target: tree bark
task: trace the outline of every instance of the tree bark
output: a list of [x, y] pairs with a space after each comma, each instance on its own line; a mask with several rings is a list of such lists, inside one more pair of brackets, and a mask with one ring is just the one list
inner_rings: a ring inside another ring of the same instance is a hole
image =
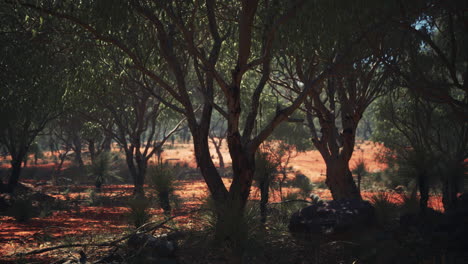
[[221, 152], [222, 142], [222, 137], [217, 143], [215, 137], [211, 136], [210, 137], [210, 138], [214, 146], [217, 153], [217, 154], [219, 161], [219, 166], [220, 168], [224, 168], [225, 167], [224, 160], [223, 156]]
[[94, 140], [89, 140], [88, 143], [88, 150], [90, 154], [91, 163], [95, 164], [94, 163], [96, 156], [96, 151], [95, 144]]
[[269, 198], [270, 179], [270, 175], [264, 175], [260, 181], [260, 190], [261, 194], [260, 207], [261, 223], [265, 224], [267, 219], [267, 206]]
[[19, 154], [19, 155], [14, 158], [11, 162], [11, 172], [6, 189], [7, 193], [13, 193], [18, 184], [20, 175], [21, 173], [22, 167], [21, 167], [23, 159], [24, 159], [24, 155]]
[[82, 146], [81, 139], [77, 136], [75, 136], [73, 140], [74, 149], [73, 147], [73, 149], [75, 153], [75, 162], [78, 164], [79, 168], [84, 168], [84, 163], [82, 157]]
[[427, 211], [428, 206], [429, 192], [429, 186], [427, 176], [425, 172], [421, 172], [418, 176], [418, 184], [420, 195], [420, 199], [419, 204], [420, 202], [420, 209], [423, 214]]
[[326, 183], [330, 190], [334, 200], [353, 199], [362, 199], [358, 189], [353, 179], [352, 174], [349, 168], [349, 162], [342, 157], [337, 158], [326, 161], [326, 178]]
[[128, 167], [134, 183], [134, 196], [140, 197], [144, 197], [144, 178], [146, 170], [146, 166], [142, 166], [141, 164], [135, 164], [134, 160], [133, 153], [126, 153], [126, 157], [127, 165]]
[[444, 181], [443, 188], [443, 195], [442, 200], [445, 212], [449, 212], [454, 210], [457, 206], [457, 199], [458, 201], [457, 195], [457, 191], [456, 184], [451, 177], [447, 177]]

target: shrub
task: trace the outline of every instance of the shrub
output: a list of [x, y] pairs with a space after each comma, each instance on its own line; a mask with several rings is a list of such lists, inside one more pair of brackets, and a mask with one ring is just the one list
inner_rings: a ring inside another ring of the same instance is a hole
[[148, 222], [151, 217], [150, 213], [149, 215], [149, 210], [151, 202], [148, 199], [144, 198], [135, 198], [128, 201], [128, 205], [130, 209], [130, 211], [128, 215], [129, 221], [131, 223], [137, 228]]
[[150, 167], [148, 171], [149, 173], [150, 183], [157, 193], [159, 205], [164, 211], [165, 213], [169, 213], [171, 210], [171, 200], [177, 200], [174, 194], [175, 187], [175, 176], [171, 167], [167, 164], [161, 164], [154, 166]]
[[351, 171], [352, 171], [353, 174], [357, 175], [358, 185], [358, 189], [360, 192], [361, 188], [362, 177], [367, 175], [368, 173], [367, 166], [365, 161], [363, 157], [360, 157], [356, 163], [355, 164]]
[[398, 205], [392, 202], [388, 193], [384, 192], [380, 192], [374, 195], [370, 198], [370, 202], [371, 202], [375, 209], [375, 213], [377, 222], [380, 226], [386, 226], [390, 224], [398, 218], [398, 209], [399, 211]]
[[303, 199], [305, 199], [309, 198], [310, 194], [313, 190], [313, 186], [310, 180], [307, 176], [304, 175], [299, 173], [298, 175], [297, 173], [294, 179], [291, 183], [291, 185], [298, 188], [299, 189], [298, 196]]
[[400, 197], [401, 201], [400, 208], [401, 215], [410, 214], [415, 214], [419, 213], [420, 209], [420, 206], [419, 199], [417, 196], [415, 191], [414, 190], [411, 194], [407, 194], [403, 193]]
[[21, 197], [17, 199], [16, 199], [11, 208], [10, 209], [10, 214], [14, 217], [17, 222], [26, 222], [30, 220], [33, 216], [34, 208], [32, 202], [32, 200], [28, 197]]
[[222, 229], [219, 228], [217, 208], [214, 201], [210, 195], [202, 201], [201, 219], [205, 222], [206, 231], [211, 234], [216, 233], [221, 239], [229, 235], [230, 241], [218, 241], [214, 236], [214, 242], [218, 245], [222, 245], [227, 252], [237, 255], [242, 254], [248, 254], [248, 251], [258, 248], [261, 243], [257, 243], [263, 238], [263, 229], [260, 222], [260, 213], [258, 204], [254, 201], [248, 201], [244, 209], [244, 213], [239, 220], [239, 215], [232, 213], [235, 210], [229, 210], [229, 205], [225, 205], [226, 211], [222, 212], [228, 216], [223, 218]]
[[89, 175], [95, 178], [95, 185], [97, 190], [100, 191], [103, 184], [111, 178], [116, 178], [122, 180], [117, 176], [115, 172], [115, 168], [112, 166], [114, 161], [115, 161], [119, 158], [115, 155], [113, 155], [109, 152], [103, 152], [97, 156], [90, 166], [90, 170]]

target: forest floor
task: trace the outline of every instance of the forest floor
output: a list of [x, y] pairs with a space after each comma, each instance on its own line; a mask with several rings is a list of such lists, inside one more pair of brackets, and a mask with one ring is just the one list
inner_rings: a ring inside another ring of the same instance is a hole
[[[93, 192], [94, 186], [82, 184], [68, 184], [59, 186], [51, 185], [47, 177], [41, 178], [36, 177], [23, 177], [22, 182], [29, 184], [36, 190], [54, 197], [63, 203], [63, 210], [51, 210], [40, 217], [34, 217], [25, 223], [20, 223], [10, 216], [0, 216], [0, 263], [15, 263], [14, 254], [43, 248], [61, 244], [80, 243], [93, 243], [115, 239], [131, 231], [133, 227], [127, 202], [133, 193], [132, 185], [122, 184], [104, 185], [101, 193], [97, 194]], [[208, 192], [205, 184], [199, 175], [190, 175], [177, 181], [175, 194], [178, 198], [178, 203], [171, 215], [182, 215], [198, 208], [207, 201]], [[301, 152], [291, 159], [290, 165], [295, 173], [302, 173], [319, 186], [321, 182], [323, 187], [325, 165], [318, 151]], [[376, 156], [382, 150], [382, 146], [368, 142], [364, 142], [356, 146], [355, 153], [350, 163], [351, 167], [360, 159], [364, 159], [370, 172], [376, 172], [385, 169], [386, 165], [377, 161]], [[163, 160], [185, 164], [187, 169], [196, 172], [196, 165], [192, 147], [188, 144], [175, 144], [163, 151]], [[204, 223], [196, 216], [192, 214], [175, 218], [167, 228], [201, 230]], [[25, 263], [42, 263], [51, 258], [57, 258], [57, 252], [48, 252], [27, 260]], [[163, 221], [165, 217], [161, 210], [156, 205], [150, 209], [151, 221]], [[323, 188], [315, 187], [313, 193], [324, 199], [331, 199], [329, 191]], [[53, 163], [28, 166], [37, 169], [41, 168], [46, 171], [52, 169]], [[431, 206], [436, 209], [442, 209], [439, 198], [433, 198], [430, 202]], [[366, 200], [380, 190], [367, 190], [362, 193]], [[271, 197], [270, 202], [280, 202], [280, 195], [275, 191]], [[227, 167], [230, 161], [227, 150], [225, 146], [222, 150]], [[257, 200], [259, 196], [259, 190], [253, 187], [251, 199]], [[60, 254], [77, 254], [73, 249], [60, 250]], [[394, 201], [398, 203], [400, 195], [390, 191]], [[283, 194], [297, 191], [288, 187], [283, 190]], [[230, 178], [222, 178], [227, 186], [231, 182]], [[147, 186], [147, 192], [150, 197], [155, 195]], [[213, 148], [212, 153], [216, 153]]]

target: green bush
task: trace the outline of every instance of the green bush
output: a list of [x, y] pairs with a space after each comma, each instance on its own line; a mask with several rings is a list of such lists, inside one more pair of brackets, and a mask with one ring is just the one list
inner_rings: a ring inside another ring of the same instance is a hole
[[420, 209], [420, 205], [418, 195], [417, 197], [416, 192], [414, 192], [410, 194], [401, 194], [401, 202], [399, 210], [401, 215], [410, 214], [415, 214], [419, 213]]
[[166, 164], [159, 164], [149, 168], [148, 172], [150, 184], [154, 189], [157, 193], [159, 206], [163, 209], [165, 213], [169, 213], [172, 207], [171, 204], [171, 200], [177, 203], [177, 199], [174, 193], [175, 189], [175, 177], [173, 169], [170, 165]]
[[144, 198], [135, 198], [128, 201], [128, 205], [130, 209], [130, 211], [128, 215], [129, 222], [135, 226], [137, 228], [148, 222], [151, 217], [149, 210], [151, 203], [148, 199]]
[[112, 164], [118, 159], [118, 155], [113, 155], [109, 152], [103, 152], [95, 158], [95, 159], [92, 163], [89, 168], [89, 175], [95, 178], [95, 185], [97, 190], [99, 191], [104, 183], [110, 180], [110, 178], [115, 178], [121, 180], [115, 173], [115, 169]]
[[391, 224], [398, 219], [399, 208], [398, 205], [392, 202], [388, 193], [384, 192], [380, 192], [374, 195], [370, 198], [370, 202], [371, 202], [375, 209], [376, 220], [378, 225], [385, 227]]
[[294, 180], [290, 182], [292, 186], [298, 188], [299, 190], [298, 195], [301, 199], [305, 199], [309, 198], [310, 195], [313, 190], [313, 186], [309, 178], [306, 176], [302, 174], [296, 174]]
[[21, 197], [17, 199], [16, 199], [11, 208], [10, 209], [10, 214], [14, 217], [17, 222], [26, 222], [30, 220], [34, 215], [34, 208], [32, 202], [32, 200], [28, 197]]

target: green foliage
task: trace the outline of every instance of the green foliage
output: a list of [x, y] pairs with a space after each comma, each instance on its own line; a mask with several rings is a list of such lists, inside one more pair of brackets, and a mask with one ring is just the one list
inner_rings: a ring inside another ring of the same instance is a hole
[[[257, 242], [263, 237], [263, 228], [260, 222], [260, 211], [257, 202], [253, 201], [248, 201], [242, 215], [237, 214], [231, 205], [225, 205], [222, 209], [217, 208], [214, 200], [209, 196], [202, 201], [201, 210], [202, 208], [201, 218], [205, 223], [206, 230], [212, 234], [216, 231], [215, 243], [219, 245], [223, 244], [230, 253], [248, 250], [252, 246], [258, 246]], [[219, 243], [224, 241], [216, 241], [217, 237], [221, 238], [229, 236], [231, 241], [225, 244]], [[217, 210], [225, 210], [220, 215]], [[222, 215], [222, 219], [218, 218]]]
[[360, 158], [359, 158], [357, 162], [356, 162], [351, 170], [352, 173], [358, 175], [364, 176], [368, 174], [367, 166], [365, 161], [362, 157]]
[[157, 165], [149, 167], [147, 174], [149, 177], [151, 187], [156, 191], [158, 197], [158, 201], [160, 206], [167, 214], [172, 209], [171, 202], [177, 207], [178, 207], [180, 201], [174, 192], [175, 190], [175, 174], [174, 172], [175, 168], [167, 164], [162, 163]]
[[27, 197], [18, 197], [14, 202], [12, 206], [9, 210], [10, 210], [9, 214], [13, 216], [17, 222], [26, 222], [30, 220], [34, 215], [34, 209], [31, 198]]
[[267, 182], [271, 182], [273, 180], [274, 176], [277, 172], [278, 162], [274, 160], [273, 159], [271, 155], [267, 152], [257, 152], [255, 156], [255, 173], [254, 178], [259, 186]]
[[[305, 202], [299, 201], [293, 201], [298, 199], [300, 197], [295, 193], [288, 193], [284, 199], [284, 202], [277, 204], [269, 204], [269, 211], [271, 212], [268, 223], [268, 227], [272, 230], [276, 232], [289, 232], [288, 226], [290, 222], [291, 216], [292, 214], [311, 204]], [[292, 201], [291, 203], [286, 201]]]
[[161, 163], [157, 165], [148, 167], [148, 173], [151, 186], [155, 189], [157, 193], [164, 193], [162, 192], [172, 193], [175, 189], [175, 179], [174, 168], [168, 164]]
[[299, 173], [300, 174], [296, 174], [295, 178], [291, 181], [291, 185], [294, 187], [298, 188], [299, 190], [298, 194], [301, 199], [308, 199], [310, 195], [313, 190], [313, 186], [310, 180], [307, 176], [304, 175]]
[[[310, 134], [305, 127], [302, 122], [293, 123], [287, 122], [283, 122], [275, 129], [270, 138], [276, 140], [280, 140], [286, 144], [295, 146], [296, 150], [300, 152], [306, 151], [312, 149], [313, 149], [313, 145], [310, 139]], [[298, 115], [291, 117], [299, 120], [305, 117]]]
[[149, 200], [145, 198], [137, 198], [130, 199], [127, 203], [130, 209], [130, 211], [128, 214], [128, 218], [130, 223], [132, 224], [137, 228], [144, 224], [148, 222], [151, 217], [149, 210], [151, 204], [150, 200]]
[[103, 184], [111, 178], [115, 178], [121, 180], [117, 175], [113, 166], [114, 162], [118, 159], [117, 155], [113, 155], [112, 153], [108, 152], [103, 152], [95, 158], [95, 159], [92, 163], [89, 168], [89, 175], [95, 178], [95, 185], [97, 189], [100, 189]]
[[451, 181], [457, 187], [464, 177], [464, 160], [468, 153], [468, 126], [453, 118], [451, 109], [442, 105], [433, 104], [416, 95], [405, 90], [400, 89], [380, 100], [377, 114], [378, 118], [374, 139], [383, 142], [388, 149], [379, 157], [389, 165], [386, 180], [392, 189], [398, 185], [408, 185], [416, 180], [418, 176], [424, 176], [431, 186], [435, 187], [437, 182]]
[[398, 205], [391, 201], [391, 197], [389, 193], [385, 192], [380, 192], [370, 197], [370, 201], [374, 207], [377, 222], [380, 226], [384, 227], [394, 223], [399, 218], [398, 209], [399, 209]]
[[402, 215], [404, 215], [408, 214], [415, 215], [420, 212], [420, 208], [419, 199], [415, 192], [414, 192], [410, 194], [402, 194], [400, 200], [401, 198], [401, 203], [399, 207], [400, 213]]
[[98, 206], [102, 205], [102, 203], [101, 196], [97, 193], [96, 189], [89, 189], [87, 190], [88, 196], [87, 194], [88, 200], [89, 205], [94, 206]]

